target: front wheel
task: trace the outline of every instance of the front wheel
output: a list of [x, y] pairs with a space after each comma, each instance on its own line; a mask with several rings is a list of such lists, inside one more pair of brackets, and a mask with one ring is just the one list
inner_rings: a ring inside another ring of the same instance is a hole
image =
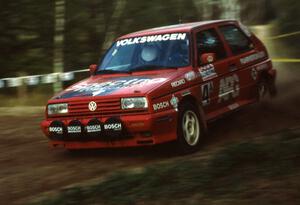
[[203, 138], [204, 134], [204, 129], [203, 122], [199, 114], [199, 112], [196, 106], [190, 103], [184, 103], [179, 109], [178, 127], [177, 136], [177, 146], [180, 152], [183, 153], [190, 153], [194, 152], [198, 150]]

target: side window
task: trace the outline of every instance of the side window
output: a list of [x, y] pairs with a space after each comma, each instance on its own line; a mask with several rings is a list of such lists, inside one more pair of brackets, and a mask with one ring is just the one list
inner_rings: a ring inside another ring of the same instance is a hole
[[229, 45], [233, 54], [239, 54], [250, 50], [253, 48], [253, 44], [252, 43], [238, 27], [231, 25], [227, 26], [221, 26], [220, 29], [221, 33], [223, 34], [225, 39]]
[[[201, 31], [196, 34], [197, 42], [198, 57], [199, 55], [206, 53], [214, 53], [216, 56], [216, 60], [218, 60], [222, 59], [226, 57], [226, 50], [225, 52], [224, 46], [217, 33], [215, 30], [216, 29], [208, 29], [210, 30]], [[200, 61], [199, 64], [202, 64]]]

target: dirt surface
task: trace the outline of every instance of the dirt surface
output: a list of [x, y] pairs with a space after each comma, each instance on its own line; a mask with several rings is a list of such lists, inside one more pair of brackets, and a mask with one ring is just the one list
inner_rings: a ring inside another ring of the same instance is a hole
[[[128, 168], [140, 167], [150, 163], [169, 159], [176, 160], [177, 157], [172, 151], [169, 146], [158, 146], [153, 148], [131, 149], [101, 150], [86, 151], [81, 153], [74, 154], [62, 149], [52, 149], [48, 148], [46, 139], [40, 130], [39, 124], [43, 117], [43, 112], [41, 108], [32, 109], [24, 108], [12, 109], [2, 108], [0, 119], [0, 163], [1, 167], [0, 172], [0, 194], [1, 204], [22, 204], [32, 197], [44, 192], [53, 191], [60, 189], [68, 185], [103, 176], [117, 170]], [[289, 128], [300, 126], [300, 69], [295, 64], [284, 69], [278, 69], [278, 78], [279, 95], [276, 99], [266, 100], [260, 103], [249, 106], [224, 118], [210, 124], [210, 133], [209, 138], [201, 151], [193, 155], [200, 156], [204, 152], [216, 149], [225, 143], [229, 143], [236, 140], [240, 140], [244, 138], [255, 137]], [[278, 68], [282, 65], [276, 65]]]

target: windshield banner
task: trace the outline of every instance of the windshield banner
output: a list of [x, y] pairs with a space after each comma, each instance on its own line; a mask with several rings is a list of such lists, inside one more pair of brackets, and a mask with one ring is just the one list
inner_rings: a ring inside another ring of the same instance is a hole
[[186, 38], [186, 33], [174, 33], [170, 34], [164, 34], [154, 35], [139, 37], [124, 39], [117, 41], [117, 47], [122, 46], [137, 44], [147, 43], [152, 42], [169, 41], [180, 40], [185, 40]]

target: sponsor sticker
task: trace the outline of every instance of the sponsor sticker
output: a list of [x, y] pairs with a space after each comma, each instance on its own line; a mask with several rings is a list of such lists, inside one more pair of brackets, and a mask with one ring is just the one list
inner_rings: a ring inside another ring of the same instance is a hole
[[212, 78], [217, 76], [217, 73], [216, 72], [213, 64], [207, 64], [209, 65], [201, 66], [199, 69], [200, 76], [201, 76], [204, 81]]
[[161, 102], [159, 103], [153, 104], [153, 107], [154, 111], [162, 109], [169, 107], [169, 105], [170, 105], [168, 101], [163, 101], [165, 102]]
[[186, 90], [181, 93], [182, 97], [186, 96], [191, 94], [191, 91], [190, 90]]
[[129, 79], [121, 79], [113, 81], [109, 81], [98, 83], [89, 83], [85, 82], [77, 84], [65, 90], [67, 91], [76, 92], [74, 95], [78, 92], [79, 93], [84, 93], [87, 95], [97, 96], [102, 94], [111, 92], [119, 89], [126, 88], [134, 86], [140, 86], [140, 87], [144, 86], [148, 84], [154, 84], [158, 83], [163, 82], [167, 79], [165, 78], [133, 78]]
[[262, 52], [255, 53], [240, 59], [241, 64], [247, 64], [247, 63], [255, 61], [262, 58], [266, 57], [266, 53], [264, 51], [260, 51]]
[[186, 83], [185, 80], [186, 79], [180, 79], [180, 80], [172, 82], [171, 85], [173, 88], [180, 86]]
[[219, 85], [219, 93], [218, 97], [219, 97], [218, 101], [219, 103], [235, 98], [239, 96], [239, 88], [240, 90], [239, 83], [239, 78], [237, 74], [232, 74], [234, 75], [228, 76], [226, 77], [221, 79]]
[[136, 44], [140, 44], [152, 42], [168, 41], [181, 40], [185, 40], [187, 36], [187, 34], [185, 33], [173, 33], [171, 34], [163, 34], [146, 36], [123, 39], [116, 42], [116, 46], [118, 47], [123, 46]]
[[196, 73], [193, 71], [191, 71], [185, 74], [185, 78], [187, 81], [191, 81], [195, 79], [196, 79]]
[[173, 107], [175, 110], [176, 111], [178, 111], [178, 105], [179, 99], [174, 95], [172, 95], [172, 97], [170, 101], [170, 103]]
[[58, 134], [63, 134], [63, 128], [61, 127], [49, 127], [49, 132], [50, 132]]
[[81, 133], [81, 126], [69, 126], [67, 127], [68, 133]]
[[122, 130], [122, 123], [110, 123], [108, 124], [104, 124], [104, 129], [107, 130], [119, 131]]
[[213, 91], [213, 82], [209, 82], [205, 84], [204, 83], [201, 87], [202, 97], [202, 105], [205, 106], [209, 105], [210, 103], [210, 96]]
[[88, 133], [101, 132], [101, 125], [100, 124], [98, 125], [88, 125], [86, 126], [86, 130]]

